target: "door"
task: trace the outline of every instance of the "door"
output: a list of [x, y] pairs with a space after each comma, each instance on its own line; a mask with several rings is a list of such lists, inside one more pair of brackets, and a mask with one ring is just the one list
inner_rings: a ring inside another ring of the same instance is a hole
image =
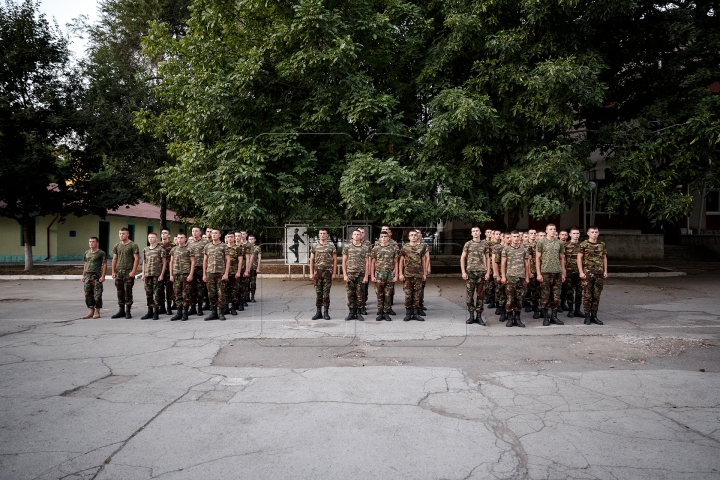
[[105, 252], [109, 257], [109, 239], [110, 223], [106, 221], [99, 221], [99, 248]]

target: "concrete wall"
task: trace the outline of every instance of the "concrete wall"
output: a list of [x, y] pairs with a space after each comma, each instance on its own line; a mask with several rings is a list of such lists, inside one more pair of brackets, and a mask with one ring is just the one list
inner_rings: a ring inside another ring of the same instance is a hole
[[700, 246], [712, 251], [718, 256], [720, 256], [720, 235], [700, 235], [695, 234], [691, 235], [681, 235], [681, 244], [685, 246]]
[[599, 241], [605, 242], [608, 252], [609, 263], [613, 260], [658, 260], [660, 261], [664, 259], [664, 235], [645, 235], [633, 232], [625, 233], [618, 231], [611, 233], [604, 233], [601, 229]]

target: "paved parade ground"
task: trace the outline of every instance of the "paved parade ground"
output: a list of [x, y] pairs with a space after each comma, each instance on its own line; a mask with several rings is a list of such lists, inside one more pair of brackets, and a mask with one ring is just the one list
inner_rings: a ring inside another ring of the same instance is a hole
[[96, 478], [100, 479], [373, 478], [441, 479], [490, 478], [715, 479], [720, 477], [720, 300], [720, 275], [707, 273], [683, 277], [607, 279], [598, 316], [606, 325], [584, 326], [581, 319], [562, 318], [567, 325], [546, 327], [523, 312], [526, 328], [508, 328], [491, 312], [484, 312], [488, 327], [465, 324], [464, 283], [458, 278], [429, 278], [426, 291], [427, 321], [402, 322], [402, 291], [397, 290], [394, 322], [376, 322], [372, 290], [365, 322], [345, 321], [345, 285], [337, 281], [332, 289], [331, 321], [314, 321], [314, 289], [308, 280], [259, 279], [257, 304], [226, 321], [205, 322], [195, 316], [186, 322], [139, 320], [145, 311], [142, 282], [135, 283], [133, 320], [108, 318], [117, 310], [113, 285], [107, 282], [101, 319], [79, 320], [87, 311], [80, 281], [0, 281], [0, 479]]

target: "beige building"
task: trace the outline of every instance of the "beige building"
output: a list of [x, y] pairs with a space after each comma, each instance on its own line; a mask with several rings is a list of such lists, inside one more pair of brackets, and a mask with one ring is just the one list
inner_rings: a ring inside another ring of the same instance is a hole
[[[112, 247], [119, 241], [118, 233], [121, 228], [126, 227], [130, 230], [130, 238], [142, 248], [147, 245], [147, 233], [153, 232], [160, 233], [160, 207], [142, 202], [137, 205], [122, 206], [116, 210], [109, 211], [105, 219], [92, 215], [78, 217], [69, 215], [62, 224], [57, 216], [35, 217], [35, 225], [31, 235], [33, 239], [33, 261], [82, 260], [84, 252], [88, 249], [88, 237], [95, 236], [99, 238], [100, 248], [111, 256]], [[21, 226], [17, 221], [2, 217], [0, 221], [0, 262], [24, 262], [24, 245]], [[175, 211], [167, 210], [167, 222], [172, 237], [181, 231], [186, 232], [189, 224], [181, 223]]]

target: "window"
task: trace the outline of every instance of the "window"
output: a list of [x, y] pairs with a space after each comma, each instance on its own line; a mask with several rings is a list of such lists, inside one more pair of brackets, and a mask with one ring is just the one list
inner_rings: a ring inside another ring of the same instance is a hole
[[720, 189], [709, 190], [706, 200], [706, 213], [720, 213]]
[[[39, 217], [34, 217], [31, 221], [29, 227], [29, 236], [32, 246], [36, 246], [36, 224], [38, 223]], [[20, 240], [21, 246], [25, 246], [22, 226], [20, 226]]]

